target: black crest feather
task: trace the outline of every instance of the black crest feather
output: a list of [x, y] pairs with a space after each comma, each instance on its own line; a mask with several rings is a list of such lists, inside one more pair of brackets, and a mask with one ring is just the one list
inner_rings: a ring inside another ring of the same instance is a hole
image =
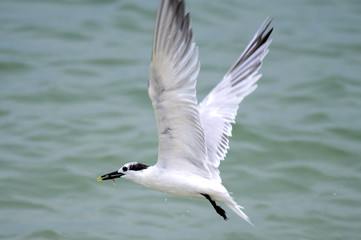
[[149, 166], [144, 164], [138, 163], [133, 163], [135, 164], [131, 164], [129, 167], [129, 170], [138, 171], [143, 170], [148, 168]]

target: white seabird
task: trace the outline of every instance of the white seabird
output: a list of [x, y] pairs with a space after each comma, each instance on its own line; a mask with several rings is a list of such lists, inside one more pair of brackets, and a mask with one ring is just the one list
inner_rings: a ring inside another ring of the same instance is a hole
[[229, 147], [228, 142], [239, 104], [245, 97], [256, 89], [256, 83], [261, 76], [258, 72], [271, 42], [270, 36], [273, 28], [269, 29], [270, 21], [264, 23], [257, 32], [240, 57], [211, 92], [198, 105], [196, 97], [196, 81], [200, 67], [198, 59], [198, 49], [192, 39], [192, 30], [190, 24], [190, 14], [184, 12], [185, 5], [183, 0], [161, 0], [158, 11], [154, 34], [153, 48], [150, 69], [150, 79], [148, 83], [148, 92], [151, 99], [156, 118], [159, 144], [158, 149], [158, 160], [154, 167], [135, 162], [127, 163], [118, 170], [99, 177], [98, 181], [113, 179], [121, 177], [152, 189], [167, 193], [185, 197], [207, 199], [212, 205], [218, 214], [227, 220], [226, 212], [215, 201], [223, 202], [235, 213], [252, 224], [248, 216], [242, 211], [243, 207], [236, 203], [222, 184], [218, 169], [220, 161], [224, 159]]

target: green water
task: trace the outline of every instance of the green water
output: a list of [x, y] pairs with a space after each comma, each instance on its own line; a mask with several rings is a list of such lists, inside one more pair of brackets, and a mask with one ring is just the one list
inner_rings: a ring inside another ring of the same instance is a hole
[[262, 68], [263, 76], [256, 91], [241, 103], [227, 158], [220, 167], [224, 185], [229, 189], [256, 226], [251, 226], [227, 209], [230, 220], [226, 222], [219, 217], [207, 201], [178, 198], [149, 190], [125, 181], [97, 183], [96, 179], [99, 175], [115, 170], [130, 160], [154, 165], [157, 157], [157, 138], [154, 114], [146, 91], [157, 1], [73, 0], [0, 0], [0, 239], [160, 239], [293, 239], [360, 239], [361, 229], [361, 8], [360, 1], [249, 1], [237, 0], [215, 1], [199, 0], [187, 2], [187, 10], [191, 12], [195, 40], [199, 47], [202, 68], [198, 83], [198, 98], [202, 99], [228, 69], [266, 17], [272, 16], [275, 29], [271, 48]]

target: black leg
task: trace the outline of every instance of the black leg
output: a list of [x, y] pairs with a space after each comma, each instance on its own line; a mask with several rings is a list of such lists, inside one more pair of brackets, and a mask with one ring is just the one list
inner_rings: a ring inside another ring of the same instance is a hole
[[220, 207], [221, 206], [216, 205], [216, 202], [212, 200], [208, 194], [205, 194], [201, 193], [201, 195], [205, 197], [212, 205], [218, 214], [223, 217], [225, 221], [228, 219], [226, 215], [226, 214], [225, 210]]

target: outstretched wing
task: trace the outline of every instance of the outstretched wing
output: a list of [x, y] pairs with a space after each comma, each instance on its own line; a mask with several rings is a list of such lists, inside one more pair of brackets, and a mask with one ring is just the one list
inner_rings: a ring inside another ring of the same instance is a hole
[[198, 51], [196, 46], [192, 41], [192, 31], [190, 25], [190, 16], [184, 13], [184, 5], [183, 1], [173, 0], [161, 0], [158, 11], [154, 35], [153, 50], [150, 71], [150, 79], [148, 83], [148, 92], [151, 99], [155, 114], [157, 124], [159, 145], [157, 166], [163, 168], [182, 171], [212, 178], [212, 174], [208, 168], [207, 153], [204, 134], [201, 126], [196, 96], [196, 79], [199, 72]]
[[201, 123], [203, 127], [205, 136], [208, 156], [210, 162], [214, 167], [218, 168], [221, 159], [223, 160], [229, 148], [229, 138], [231, 135], [232, 128], [231, 124], [235, 122], [235, 119], [240, 102], [249, 94], [255, 90], [257, 86], [256, 83], [261, 76], [258, 72], [261, 66], [263, 59], [268, 52], [268, 48], [271, 42], [269, 38], [273, 28], [267, 31], [271, 21], [266, 24], [264, 23], [257, 32], [252, 40], [236, 62], [223, 78], [221, 82], [208, 94], [200, 104], [200, 111]]

